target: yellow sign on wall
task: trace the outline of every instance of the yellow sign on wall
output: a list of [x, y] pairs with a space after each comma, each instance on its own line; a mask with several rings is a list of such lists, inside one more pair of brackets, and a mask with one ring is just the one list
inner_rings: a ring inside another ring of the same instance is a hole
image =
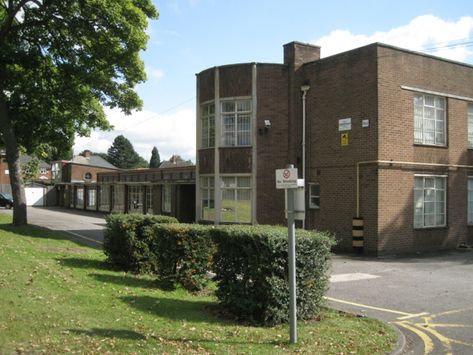
[[342, 133], [341, 136], [341, 146], [347, 146], [349, 143], [349, 134], [347, 133]]

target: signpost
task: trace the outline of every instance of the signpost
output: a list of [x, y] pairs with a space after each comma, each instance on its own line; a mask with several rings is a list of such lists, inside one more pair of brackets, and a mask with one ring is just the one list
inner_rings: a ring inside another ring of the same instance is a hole
[[298, 179], [298, 171], [291, 164], [285, 169], [276, 169], [276, 189], [285, 189], [286, 193], [286, 204], [288, 231], [288, 249], [289, 283], [290, 303], [289, 307], [290, 313], [290, 343], [295, 344], [297, 341], [297, 320], [296, 297], [296, 262], [295, 247], [296, 243], [295, 236], [295, 225], [296, 213], [299, 219], [301, 219], [300, 215], [306, 211], [296, 211], [295, 205], [304, 206], [306, 205], [303, 203], [296, 203], [295, 199], [296, 195], [304, 200], [304, 193], [300, 194], [296, 194], [297, 189], [304, 186], [303, 180]]

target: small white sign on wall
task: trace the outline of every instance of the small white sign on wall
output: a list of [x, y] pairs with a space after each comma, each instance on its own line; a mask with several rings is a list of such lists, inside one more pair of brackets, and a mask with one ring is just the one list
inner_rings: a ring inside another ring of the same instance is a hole
[[339, 119], [339, 131], [346, 131], [351, 130], [351, 118], [346, 118], [342, 119]]
[[362, 128], [366, 128], [369, 127], [369, 119], [363, 119], [362, 122]]

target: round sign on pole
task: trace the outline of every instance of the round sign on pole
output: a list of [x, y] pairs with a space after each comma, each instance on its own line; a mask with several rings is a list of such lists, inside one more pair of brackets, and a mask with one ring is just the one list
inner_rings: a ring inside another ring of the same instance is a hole
[[290, 178], [291, 174], [290, 170], [286, 169], [283, 171], [283, 177], [286, 179]]

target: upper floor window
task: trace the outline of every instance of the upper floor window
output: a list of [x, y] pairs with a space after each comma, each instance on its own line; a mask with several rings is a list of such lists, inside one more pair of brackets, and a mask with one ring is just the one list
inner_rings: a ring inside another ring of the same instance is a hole
[[215, 146], [215, 106], [212, 102], [211, 104], [202, 105], [201, 109], [202, 131], [202, 148], [207, 148]]
[[471, 105], [468, 105], [468, 146], [469, 148], [473, 148], [473, 104], [469, 104]]
[[251, 100], [246, 99], [244, 100], [223, 101], [221, 104], [222, 126], [222, 146], [251, 146]]
[[419, 144], [434, 145], [438, 145], [442, 146], [446, 145], [446, 126], [445, 103], [445, 98], [431, 95], [421, 95], [417, 94], [414, 98], [414, 143]]

